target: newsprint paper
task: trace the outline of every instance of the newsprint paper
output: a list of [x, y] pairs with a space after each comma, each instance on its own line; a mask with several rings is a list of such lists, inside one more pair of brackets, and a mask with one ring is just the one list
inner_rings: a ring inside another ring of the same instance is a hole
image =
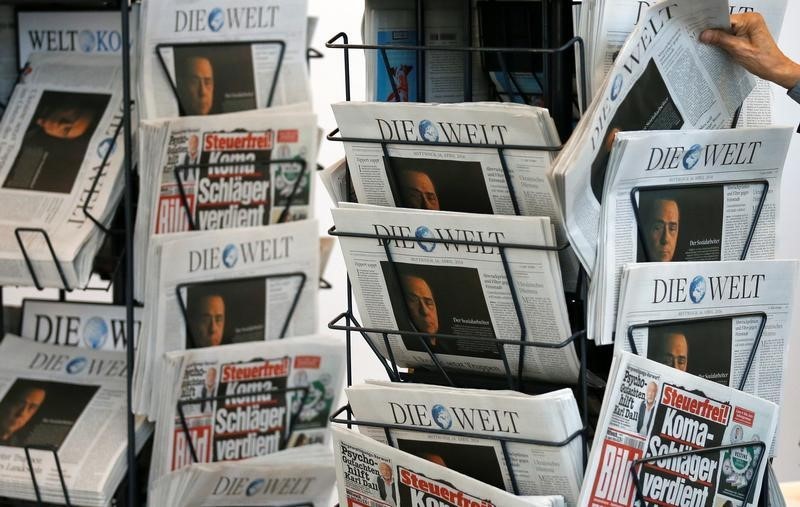
[[[126, 471], [126, 360], [122, 352], [84, 350], [42, 344], [7, 334], [0, 345], [0, 489], [5, 497], [34, 500], [35, 496], [23, 446], [53, 447], [59, 456], [67, 489], [74, 505], [107, 506]], [[63, 502], [63, 495], [53, 455], [49, 451], [32, 450], [31, 455], [37, 480], [45, 502]], [[136, 422], [136, 446], [142, 445], [149, 434], [150, 428], [141, 417]]]
[[[762, 321], [767, 319], [744, 387], [744, 391], [781, 405], [788, 346], [792, 325], [792, 313], [798, 273], [798, 262], [794, 260], [682, 263], [656, 263], [625, 266], [624, 289], [617, 326], [616, 350], [631, 350], [628, 331], [631, 326], [637, 326], [632, 333], [637, 353], [650, 359], [733, 388], [738, 388], [753, 350]], [[683, 321], [670, 325], [657, 325], [666, 319]], [[713, 317], [713, 320], [691, 321], [702, 317]], [[734, 316], [762, 312], [766, 315]]]
[[[154, 443], [154, 452], [150, 474], [150, 484], [165, 474], [191, 464], [193, 460], [187, 437], [191, 439], [199, 462], [235, 461], [265, 455], [287, 448], [316, 443], [326, 444], [328, 419], [335, 407], [344, 382], [345, 345], [343, 339], [322, 335], [315, 335], [269, 342], [227, 345], [212, 349], [200, 349], [167, 353], [165, 362]], [[182, 400], [188, 435], [182, 426], [177, 404]]]
[[[40, 228], [46, 231], [70, 288], [84, 287], [88, 282], [95, 253], [100, 247], [104, 234], [82, 209], [87, 202], [86, 210], [102, 223], [108, 223], [122, 190], [122, 149], [115, 145], [122, 119], [121, 64], [118, 56], [71, 54], [35, 53], [24, 79], [15, 89], [0, 125], [0, 278], [2, 285], [35, 285], [14, 234], [16, 228]], [[33, 263], [33, 268], [41, 286], [65, 288], [42, 232], [20, 232], [20, 238]], [[103, 157], [110, 151], [107, 164], [101, 168]], [[91, 191], [98, 172], [97, 183]]]
[[156, 506], [185, 507], [199, 507], [248, 506], [261, 507], [267, 505], [321, 507], [331, 505], [336, 481], [332, 453], [328, 447], [316, 444], [284, 450], [265, 456], [229, 462], [192, 464], [170, 473], [157, 480], [148, 494], [149, 504]]
[[[621, 267], [630, 262], [656, 262], [739, 260], [748, 245], [747, 259], [770, 259], [774, 257], [782, 173], [793, 131], [792, 127], [692, 131], [621, 132], [615, 140], [604, 188], [597, 262], [589, 293], [589, 337], [603, 344], [611, 343]], [[759, 203], [763, 197], [763, 208], [759, 210]]]
[[[438, 430], [485, 435], [492, 438], [525, 439], [554, 443], [562, 442], [583, 428], [576, 401], [571, 390], [564, 389], [537, 396], [531, 396], [512, 391], [494, 391], [474, 389], [459, 389], [416, 384], [370, 381], [345, 389], [355, 420], [403, 426], [409, 430], [389, 429], [390, 443], [385, 428], [361, 425], [357, 426], [361, 433], [403, 451], [439, 464], [490, 485], [514, 493], [514, 482], [520, 495], [562, 495], [568, 506], [576, 506], [583, 475], [583, 439], [579, 436], [564, 446], [545, 446], [506, 440], [504, 445], [496, 439], [444, 434]], [[506, 464], [506, 451], [512, 470]]]
[[268, 107], [273, 80], [277, 79], [271, 105], [308, 102], [310, 96], [306, 60], [307, 0], [276, 0], [266, 3], [249, 0], [228, 0], [223, 3], [213, 0], [144, 0], [141, 8], [140, 61], [141, 79], [139, 90], [142, 118], [152, 119], [179, 116], [201, 116]]
[[319, 269], [318, 225], [314, 219], [262, 227], [181, 233], [159, 237], [155, 255], [148, 261], [148, 301], [152, 302], [144, 310], [142, 336], [146, 337], [137, 351], [134, 398], [137, 409], [152, 416], [152, 409], [158, 398], [150, 389], [158, 390], [161, 384], [158, 376], [163, 353], [168, 351], [212, 347], [226, 344], [259, 341], [310, 334], [317, 330], [317, 300]]
[[[398, 367], [434, 366], [434, 362], [427, 352], [424, 339], [443, 367], [482, 374], [506, 375], [495, 338], [558, 344], [571, 336], [557, 256], [554, 251], [495, 247], [494, 243], [541, 246], [555, 246], [552, 224], [547, 217], [518, 217], [399, 209], [341, 203], [332, 212], [336, 229], [341, 232], [404, 237], [388, 241], [389, 259], [382, 239], [340, 236], [340, 243], [363, 325], [393, 330], [480, 338], [471, 339], [424, 338], [412, 335], [387, 335]], [[524, 367], [523, 375], [558, 382], [577, 382], [579, 366], [573, 343], [552, 349], [528, 347], [521, 354], [519, 345], [505, 345], [504, 350], [514, 377], [520, 360]], [[381, 334], [367, 335], [385, 358], [390, 356]], [[489, 243], [482, 245], [435, 243], [425, 241], [429, 238]], [[512, 287], [518, 296], [520, 315], [516, 312]], [[507, 260], [508, 273], [504, 268], [503, 259]]]
[[728, 0], [672, 0], [651, 6], [643, 13], [640, 21], [621, 50], [608, 77], [557, 159], [553, 173], [571, 243], [588, 274], [593, 275], [599, 233], [600, 203], [607, 164], [615, 135], [620, 131], [730, 128], [735, 112], [755, 84], [751, 76], [720, 49], [700, 43], [697, 39], [701, 30], [710, 27], [730, 28]]
[[[128, 342], [126, 335], [126, 306], [116, 305], [67, 301], [63, 302], [47, 300], [25, 299], [22, 304], [20, 337], [47, 344], [103, 350], [125, 350]], [[134, 307], [134, 347], [136, 346], [141, 325], [142, 308]]]
[[464, 475], [441, 465], [378, 442], [351, 430], [332, 427], [333, 443], [340, 505], [379, 507], [409, 507], [434, 505], [444, 507], [564, 507], [564, 501], [560, 496], [517, 496]]
[[[635, 460], [654, 456], [746, 443], [743, 447], [692, 454], [649, 462], [636, 468], [641, 495], [648, 504], [661, 505], [721, 506], [726, 505], [753, 506], [757, 504], [767, 460], [766, 452], [776, 431], [778, 406], [773, 403], [626, 352], [619, 352], [614, 360], [581, 494], [579, 505], [625, 507], [637, 504], [631, 467]], [[767, 449], [760, 447], [766, 441]]]

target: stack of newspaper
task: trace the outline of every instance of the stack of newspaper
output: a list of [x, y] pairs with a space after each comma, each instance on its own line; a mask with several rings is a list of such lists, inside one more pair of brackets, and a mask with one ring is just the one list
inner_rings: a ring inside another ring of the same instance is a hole
[[[88, 282], [95, 254], [99, 250], [104, 234], [96, 222], [108, 225], [122, 190], [122, 149], [116, 149], [122, 118], [122, 68], [118, 57], [77, 54], [36, 53], [32, 56], [24, 78], [15, 88], [0, 127], [0, 284], [34, 285], [75, 288], [85, 286]], [[31, 269], [26, 265], [23, 250], [31, 260]]]
[[[340, 505], [356, 506], [361, 505], [400, 506], [424, 505], [449, 506], [564, 507], [564, 499], [559, 496], [516, 496], [435, 463], [375, 441], [352, 430], [333, 428], [334, 452]], [[480, 466], [481, 462], [474, 462], [475, 466]], [[472, 455], [464, 459], [473, 460]]]
[[[71, 500], [76, 505], [99, 506], [108, 505], [126, 471], [126, 361], [122, 352], [84, 350], [37, 343], [8, 334], [0, 346], [0, 464], [3, 472], [0, 476], [0, 490], [4, 496], [32, 500], [36, 499], [24, 449], [29, 448], [36, 479], [44, 501], [57, 503], [63, 501], [61, 477]], [[140, 417], [136, 422], [136, 446], [141, 447], [152, 429]], [[57, 453], [63, 473], [60, 477], [52, 450]]]
[[[586, 61], [588, 88], [591, 96], [600, 91], [606, 77], [611, 70], [627, 38], [636, 27], [642, 23], [647, 7], [658, 2], [635, 0], [584, 0], [579, 4], [578, 13], [574, 20], [577, 35], [587, 42]], [[772, 124], [774, 101], [769, 83], [761, 79], [757, 79], [756, 87], [744, 103], [738, 118], [738, 126], [760, 126]], [[773, 37], [779, 39], [788, 0], [755, 0], [744, 2], [732, 0], [728, 12], [734, 14], [749, 12], [757, 12], [763, 15]]]
[[217, 114], [309, 101], [310, 91], [306, 64], [307, 0], [276, 0], [265, 5], [246, 0], [227, 0], [223, 5], [213, 0], [186, 0], [178, 2], [167, 2], [159, 0], [143, 0], [141, 10], [139, 101], [143, 118], [155, 118]]
[[138, 213], [135, 234], [136, 250], [136, 296], [142, 299], [147, 260], [154, 254], [147, 246], [153, 236], [191, 230], [215, 230], [257, 226], [312, 217], [314, 170], [319, 139], [315, 115], [308, 111], [308, 103], [298, 105], [216, 116], [214, 123], [200, 116], [143, 121], [139, 156], [142, 163]]
[[734, 64], [722, 50], [700, 43], [697, 39], [701, 30], [708, 27], [730, 27], [728, 0], [672, 0], [655, 4], [643, 11], [639, 23], [621, 49], [608, 76], [558, 158], [552, 174], [572, 246], [590, 277], [594, 272], [599, 235], [600, 205], [608, 160], [615, 137], [620, 131], [729, 128], [737, 109], [754, 85], [752, 77], [741, 67]]
[[193, 463], [233, 461], [265, 455], [290, 447], [327, 442], [328, 418], [334, 409], [344, 382], [345, 349], [343, 340], [329, 336], [317, 335], [270, 342], [227, 345], [220, 347], [166, 353], [156, 416], [157, 421], [150, 473], [150, 484], [168, 473]]
[[[579, 505], [607, 505], [628, 506], [650, 504], [655, 505], [757, 505], [770, 445], [775, 434], [778, 420], [778, 407], [773, 403], [629, 353], [619, 352], [612, 364], [609, 380], [582, 490]], [[639, 464], [635, 461], [665, 455], [675, 455]]]
[[768, 127], [751, 129], [655, 132], [621, 132], [616, 136], [608, 166], [603, 194], [597, 259], [589, 293], [588, 336], [603, 344], [612, 344], [620, 277], [623, 265], [633, 262], [655, 262], [739, 260], [746, 251], [748, 259], [769, 259], [774, 257], [781, 177], [793, 130], [789, 127]]
[[[537, 396], [530, 396], [514, 391], [491, 391], [476, 389], [459, 389], [416, 384], [370, 381], [345, 390], [356, 421], [378, 423], [378, 427], [359, 424], [360, 432], [378, 441], [504, 490], [522, 495], [561, 495], [568, 505], [576, 505], [583, 474], [583, 439], [578, 436], [565, 445], [558, 446], [582, 429], [582, 423], [572, 390], [564, 389]], [[379, 424], [398, 425], [409, 429], [389, 429]], [[535, 445], [532, 441], [547, 442], [554, 445]]]
[[395, 334], [369, 333], [367, 337], [382, 355], [402, 367], [434, 367], [437, 363], [446, 368], [483, 374], [516, 376], [520, 365], [524, 376], [558, 382], [576, 382], [580, 366], [572, 343], [560, 348], [541, 348], [497, 343], [494, 339], [519, 340], [550, 344], [564, 343], [571, 334], [556, 251], [541, 249], [555, 247], [553, 225], [547, 217], [515, 217], [449, 212], [436, 212], [341, 203], [332, 212], [359, 311], [364, 327], [399, 332]]
[[170, 351], [212, 347], [232, 343], [260, 341], [314, 333], [317, 328], [317, 305], [319, 252], [317, 223], [314, 219], [263, 227], [179, 233], [157, 237], [153, 244], [153, 253], [147, 265], [147, 305], [142, 319], [144, 323], [134, 374], [134, 400], [137, 413], [153, 416], [163, 383], [160, 377], [163, 354]]
[[224, 462], [192, 464], [162, 477], [155, 482], [147, 497], [151, 505], [178, 507], [188, 507], [211, 505], [261, 506], [268, 505], [322, 506], [330, 505], [336, 481], [332, 453], [325, 445], [314, 444], [285, 450], [269, 455], [241, 460], [235, 463]]
[[788, 346], [792, 330], [793, 301], [797, 284], [798, 260], [768, 261], [628, 264], [623, 272], [615, 349], [630, 351], [695, 375], [735, 388], [744, 385], [742, 390], [781, 405]]

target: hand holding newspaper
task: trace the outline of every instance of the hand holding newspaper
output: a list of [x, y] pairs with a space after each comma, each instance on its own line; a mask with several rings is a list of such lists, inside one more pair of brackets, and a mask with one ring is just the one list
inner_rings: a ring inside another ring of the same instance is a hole
[[[723, 505], [727, 502], [736, 505], [757, 506], [768, 453], [777, 427], [778, 407], [773, 403], [626, 352], [619, 352], [614, 359], [582, 490], [579, 505], [639, 506], [638, 493], [647, 504], [668, 505]], [[632, 467], [636, 460], [680, 453], [684, 451], [697, 452], [654, 460]]]

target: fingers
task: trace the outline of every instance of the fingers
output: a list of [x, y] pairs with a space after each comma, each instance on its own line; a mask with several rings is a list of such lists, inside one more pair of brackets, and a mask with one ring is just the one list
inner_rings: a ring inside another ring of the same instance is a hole
[[701, 42], [719, 47], [730, 53], [736, 53], [742, 43], [739, 37], [732, 35], [722, 30], [716, 29], [710, 29], [703, 31], [700, 35], [700, 40]]

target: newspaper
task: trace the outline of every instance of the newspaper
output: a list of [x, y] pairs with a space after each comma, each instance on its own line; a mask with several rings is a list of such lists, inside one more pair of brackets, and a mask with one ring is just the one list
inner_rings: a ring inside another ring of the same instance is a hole
[[348, 198], [347, 185], [347, 163], [345, 158], [341, 158], [318, 173], [321, 181], [327, 192], [334, 207], [339, 202], [357, 202]]
[[[344, 382], [345, 341], [337, 337], [315, 335], [268, 342], [225, 345], [221, 347], [172, 352], [165, 355], [162, 387], [158, 400], [157, 421], [150, 474], [150, 484], [169, 472], [179, 469], [195, 461], [190, 450], [194, 449], [198, 462], [236, 461], [272, 453], [287, 448], [317, 443], [326, 445], [328, 418], [334, 409]], [[177, 405], [182, 403], [186, 432]]]
[[[792, 315], [798, 268], [797, 260], [753, 261], [626, 265], [624, 295], [617, 325], [616, 350], [632, 350], [628, 331], [633, 325], [632, 335], [637, 354], [736, 389], [741, 383], [749, 361], [753, 358], [743, 391], [781, 405], [789, 339], [792, 328]], [[658, 325], [662, 321], [679, 320], [673, 325]]]
[[[333, 427], [332, 431], [334, 444], [334, 453], [340, 505], [380, 507], [408, 507], [421, 506], [459, 507], [466, 506], [497, 507], [561, 507], [565, 505], [561, 496], [516, 496], [435, 463], [375, 441], [354, 431]], [[480, 462], [474, 461], [475, 466], [480, 466]]]
[[170, 473], [157, 480], [147, 496], [151, 505], [168, 505], [172, 507], [239, 506], [253, 506], [276, 505], [280, 506], [299, 505], [320, 506], [332, 505], [331, 499], [335, 488], [335, 473], [332, 454], [328, 448], [318, 444], [314, 444], [277, 452], [266, 456], [241, 460], [234, 463], [225, 462], [192, 464]]
[[[36, 500], [23, 447], [52, 447], [57, 452], [70, 498], [75, 505], [107, 506], [126, 472], [126, 361], [123, 353], [60, 347], [38, 343], [7, 334], [0, 345], [0, 462], [3, 472], [0, 476], [0, 489], [5, 497]], [[62, 489], [53, 454], [47, 450], [30, 450], [35, 473], [43, 501], [58, 503], [63, 501]], [[142, 419], [136, 419], [136, 436], [137, 450], [149, 436], [150, 428]]]
[[[363, 23], [363, 39], [366, 45], [415, 46], [428, 46], [419, 59], [415, 50], [386, 50], [384, 59], [381, 52], [376, 50], [365, 50], [366, 70], [366, 100], [384, 102], [457, 102], [475, 100], [485, 100], [488, 96], [488, 82], [481, 68], [481, 60], [479, 52], [439, 51], [432, 48], [453, 47], [480, 47], [478, 17], [468, 11], [475, 8], [475, 1], [445, 0], [423, 4], [421, 18], [425, 20], [423, 26], [419, 28], [415, 2], [407, 0], [368, 0], [365, 5]], [[466, 63], [471, 63], [471, 96], [465, 96], [464, 82], [467, 71]], [[468, 19], [472, 24], [472, 41], [468, 40]], [[424, 100], [417, 95], [420, 84], [424, 91]], [[424, 75], [424, 83], [418, 83], [420, 75]], [[419, 66], [424, 65], [424, 72]]]
[[[492, 486], [522, 495], [562, 495], [568, 506], [576, 506], [583, 475], [583, 439], [579, 436], [562, 447], [525, 444], [518, 440], [501, 442], [502, 438], [550, 442], [554, 444], [565, 441], [583, 427], [576, 402], [571, 390], [564, 389], [537, 396], [529, 396], [513, 391], [495, 391], [438, 387], [420, 384], [367, 381], [367, 383], [347, 388], [346, 394], [356, 420], [403, 426], [410, 430], [391, 429], [388, 435], [392, 440], [388, 443], [385, 428], [359, 425], [359, 431], [373, 439], [414, 455], [440, 464]], [[487, 435], [484, 439], [442, 433], [438, 430]], [[510, 471], [507, 463], [513, 464]]]
[[203, 115], [240, 111], [284, 104], [309, 102], [310, 92], [306, 63], [307, 3], [303, 0], [276, 0], [267, 4], [249, 0], [228, 0], [222, 6], [214, 0], [179, 0], [167, 2], [159, 0], [143, 0], [142, 8], [139, 100], [143, 118], [149, 119], [187, 115]]
[[250, 227], [306, 218], [313, 215], [314, 171], [318, 147], [316, 117], [302, 105], [217, 116], [212, 123], [201, 117], [192, 117], [144, 121], [140, 157], [143, 162], [141, 188], [150, 190], [140, 193], [135, 236], [136, 248], [137, 297], [142, 298], [146, 260], [151, 254], [147, 245], [150, 236], [192, 230], [205, 230]]
[[[618, 352], [613, 363], [579, 504], [595, 506], [628, 506], [637, 505], [631, 470], [634, 460], [692, 450], [699, 451], [695, 454], [661, 459], [636, 468], [639, 490], [648, 505], [757, 505], [767, 459], [763, 444], [771, 442], [777, 427], [778, 407], [773, 403], [626, 352]], [[744, 443], [741, 447], [701, 452], [705, 449]]]
[[[128, 340], [126, 334], [126, 306], [99, 303], [61, 302], [48, 300], [24, 299], [22, 303], [20, 336], [41, 343], [71, 347], [122, 351], [126, 350]], [[137, 343], [141, 324], [142, 308], [135, 307], [133, 328], [135, 348]]]
[[[639, 25], [643, 15], [648, 6], [656, 4], [659, 0], [588, 0], [583, 4], [589, 4], [593, 12], [592, 17], [586, 17], [578, 34], [591, 43], [587, 52], [587, 72], [591, 85], [589, 89], [591, 95], [596, 94], [610, 70], [626, 39], [634, 28]], [[771, 125], [773, 116], [774, 100], [768, 81], [757, 78], [755, 88], [745, 101], [738, 118], [737, 126], [750, 127]], [[757, 12], [762, 14], [773, 37], [778, 40], [786, 9], [787, 0], [752, 0], [745, 2], [734, 0], [729, 5], [730, 14]]]
[[[774, 257], [782, 171], [793, 132], [789, 126], [752, 129], [620, 133], [615, 140], [606, 177], [600, 223], [600, 238], [595, 273], [590, 285], [589, 298], [590, 315], [588, 328], [589, 336], [603, 344], [612, 343], [621, 267], [630, 262], [739, 260], [747, 247], [747, 259], [769, 259]], [[760, 210], [759, 205], [763, 197], [765, 202]]]
[[134, 372], [134, 399], [137, 412], [154, 416], [153, 409], [158, 397], [155, 392], [162, 384], [159, 379], [163, 352], [195, 348], [216, 347], [223, 344], [259, 341], [311, 334], [317, 330], [317, 301], [319, 269], [318, 225], [314, 219], [286, 224], [230, 230], [181, 233], [157, 238], [155, 245], [157, 252], [148, 262], [148, 287], [146, 300], [150, 302], [143, 313], [143, 340]]
[[[563, 343], [571, 334], [557, 257], [553, 250], [494, 247], [494, 243], [551, 247], [555, 244], [552, 225], [547, 217], [513, 217], [386, 208], [374, 206], [340, 203], [340, 207], [332, 210], [335, 225], [339, 232], [406, 237], [410, 239], [388, 241], [389, 259], [381, 239], [340, 236], [340, 243], [363, 325], [367, 327], [475, 338], [456, 340], [433, 336], [387, 335], [391, 356], [381, 333], [367, 334], [375, 347], [386, 357], [393, 357], [399, 367], [434, 366], [428, 347], [445, 368], [481, 374], [507, 375], [502, 359], [505, 355], [515, 377], [519, 361], [524, 366], [524, 376], [559, 382], [577, 382], [579, 366], [573, 344], [551, 349], [528, 347], [521, 353], [518, 345], [496, 346], [491, 339], [523, 340], [554, 344]], [[481, 245], [434, 243], [425, 239], [485, 242]], [[519, 315], [515, 309], [514, 298], [519, 302]]]
[[754, 85], [753, 78], [720, 49], [700, 43], [697, 38], [701, 30], [710, 27], [730, 27], [727, 0], [674, 0], [667, 3], [653, 5], [643, 12], [639, 23], [621, 50], [612, 69], [591, 105], [557, 159], [553, 172], [553, 182], [559, 195], [569, 237], [581, 263], [591, 277], [594, 269], [599, 230], [600, 206], [606, 167], [614, 137], [619, 131], [646, 130], [713, 129], [730, 127], [735, 112]]
[[16, 50], [15, 46], [16, 36], [16, 25], [14, 13], [14, 7], [10, 5], [2, 5], [0, 8], [0, 114], [4, 111], [12, 91], [16, 83], [19, 72], [16, 59]]
[[[88, 283], [94, 255], [99, 248], [104, 235], [98, 226], [84, 213], [84, 208], [101, 223], [108, 224], [122, 190], [122, 149], [115, 149], [122, 120], [121, 65], [118, 56], [36, 53], [32, 57], [24, 79], [14, 90], [10, 103], [0, 122], [0, 258], [0, 285], [34, 285], [15, 234], [16, 230], [32, 262], [32, 268], [42, 286], [64, 288], [53, 257], [58, 259], [69, 288], [83, 287]], [[107, 164], [101, 168], [103, 156], [110, 152]], [[45, 237], [49, 238], [53, 251], [49, 249]]]

